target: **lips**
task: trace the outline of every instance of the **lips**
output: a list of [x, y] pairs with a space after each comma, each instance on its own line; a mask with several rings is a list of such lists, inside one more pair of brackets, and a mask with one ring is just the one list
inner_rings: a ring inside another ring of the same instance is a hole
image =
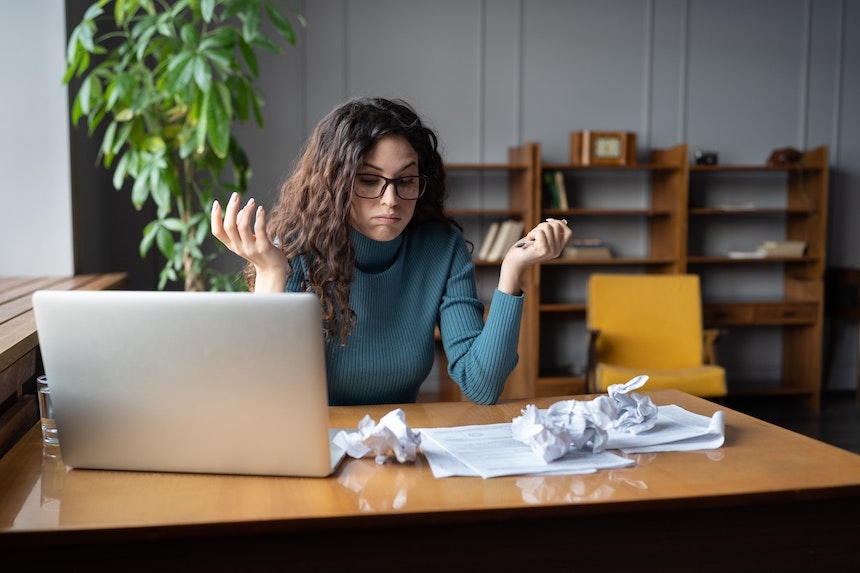
[[391, 223], [399, 221], [400, 217], [396, 215], [392, 214], [384, 214], [382, 215], [377, 215], [372, 218], [375, 220], [386, 222], [391, 222]]

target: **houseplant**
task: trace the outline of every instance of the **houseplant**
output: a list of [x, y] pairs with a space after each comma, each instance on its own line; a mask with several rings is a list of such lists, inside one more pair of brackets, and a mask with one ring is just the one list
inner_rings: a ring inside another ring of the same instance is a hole
[[[206, 252], [204, 244], [209, 236], [209, 213], [213, 200], [224, 200], [232, 191], [244, 193], [251, 170], [244, 150], [230, 132], [235, 122], [248, 120], [252, 115], [261, 128], [263, 124], [261, 109], [263, 101], [255, 85], [259, 72], [258, 51], [282, 51], [282, 42], [295, 45], [296, 37], [290, 18], [271, 0], [101, 0], [91, 5], [68, 39], [65, 84], [79, 78], [80, 84], [72, 105], [71, 120], [75, 127], [85, 117], [89, 136], [102, 138], [97, 159], [112, 172], [113, 185], [119, 190], [129, 183], [132, 204], [139, 210], [151, 198], [158, 216], [144, 227], [140, 244], [141, 257], [156, 246], [166, 259], [157, 287], [162, 290], [168, 282], [183, 280], [185, 291], [229, 287], [233, 282], [210, 268], [216, 252]], [[292, 18], [304, 27], [303, 16], [288, 10]]]

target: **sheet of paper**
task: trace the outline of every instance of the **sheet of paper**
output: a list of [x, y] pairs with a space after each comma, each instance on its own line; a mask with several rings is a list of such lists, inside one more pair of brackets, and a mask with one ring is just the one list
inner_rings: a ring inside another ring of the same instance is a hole
[[[589, 451], [572, 451], [548, 463], [525, 444], [513, 438], [510, 422], [495, 424], [421, 429], [422, 440], [421, 447], [435, 477], [476, 476], [487, 478], [509, 475], [548, 474], [575, 474], [592, 473], [602, 469], [620, 468], [634, 465], [634, 461], [606, 450], [596, 454]], [[654, 452], [687, 451], [720, 448], [724, 442], [725, 430], [724, 412], [720, 411], [709, 417], [693, 413], [675, 405], [658, 406], [657, 421], [652, 429], [637, 434], [614, 430], [608, 432], [607, 450], [619, 450], [625, 454]]]
[[570, 452], [561, 458], [547, 463], [528, 447], [512, 438], [511, 423], [494, 424], [439, 428], [423, 428], [419, 430], [422, 436], [422, 449], [436, 477], [444, 477], [456, 475], [476, 475], [487, 478], [511, 475], [552, 473], [563, 474], [592, 473], [600, 469], [620, 468], [634, 465], [634, 461], [610, 452], [595, 454], [588, 452]]
[[693, 413], [675, 405], [658, 406], [657, 424], [651, 429], [639, 434], [631, 434], [610, 430], [607, 443], [607, 449], [618, 449], [625, 453], [637, 453], [698, 450], [720, 448], [724, 442], [725, 432], [725, 413], [719, 410], [711, 417]]

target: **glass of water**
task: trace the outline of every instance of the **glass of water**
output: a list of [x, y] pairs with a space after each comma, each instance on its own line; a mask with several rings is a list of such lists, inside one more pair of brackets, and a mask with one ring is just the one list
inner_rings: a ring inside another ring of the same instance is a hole
[[46, 375], [37, 376], [37, 391], [41, 423], [42, 438], [45, 443], [52, 444], [59, 444], [59, 440], [51, 400], [50, 391]]

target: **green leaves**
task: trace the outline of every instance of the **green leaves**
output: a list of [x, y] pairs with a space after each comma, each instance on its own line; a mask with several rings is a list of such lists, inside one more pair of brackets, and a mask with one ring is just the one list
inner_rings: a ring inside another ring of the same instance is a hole
[[[272, 28], [281, 41], [294, 45], [297, 39], [289, 17], [271, 0], [100, 0], [94, 3], [71, 33], [67, 47], [64, 83], [79, 83], [70, 114], [73, 125], [85, 118], [90, 136], [106, 121], [98, 156], [106, 168], [113, 168], [112, 184], [119, 190], [129, 184], [131, 202], [140, 210], [150, 200], [156, 204], [158, 219], [149, 223], [143, 231], [139, 254], [144, 257], [155, 245], [167, 261], [159, 277], [160, 289], [169, 281], [184, 278], [186, 288], [197, 286], [211, 273], [206, 267], [214, 254], [204, 252], [203, 245], [209, 235], [209, 209], [214, 198], [223, 198], [233, 191], [244, 192], [251, 172], [246, 155], [231, 133], [234, 123], [254, 118], [262, 126], [262, 99], [254, 83], [260, 72], [256, 50], [280, 51], [281, 45], [263, 31]], [[233, 170], [232, 181], [219, 181], [226, 168]], [[292, 19], [304, 27], [305, 21], [300, 14], [290, 12]]]

